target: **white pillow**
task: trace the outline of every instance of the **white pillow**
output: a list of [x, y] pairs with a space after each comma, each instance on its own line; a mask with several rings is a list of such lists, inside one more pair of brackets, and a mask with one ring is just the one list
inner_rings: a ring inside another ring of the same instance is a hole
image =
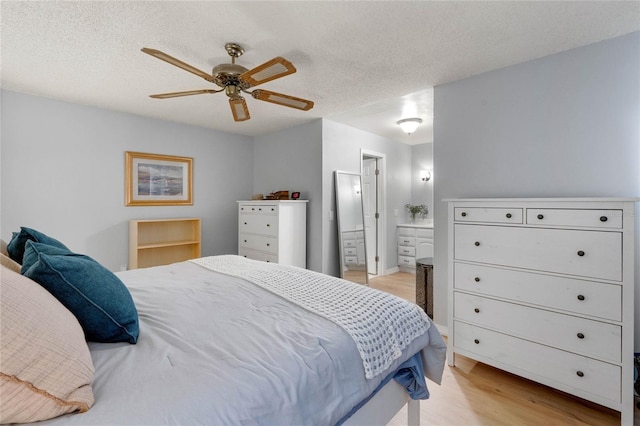
[[35, 282], [4, 266], [0, 266], [1, 283], [0, 292], [0, 359], [0, 423], [22, 423], [44, 420], [68, 413], [87, 411], [94, 403], [91, 383], [94, 373], [94, 368], [83, 331], [74, 315], [63, 306], [56, 298]]

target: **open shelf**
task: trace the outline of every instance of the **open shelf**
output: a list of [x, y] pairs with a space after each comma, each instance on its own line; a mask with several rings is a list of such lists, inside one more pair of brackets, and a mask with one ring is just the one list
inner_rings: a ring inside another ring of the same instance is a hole
[[168, 264], [196, 258], [201, 256], [201, 220], [197, 218], [182, 218], [174, 219], [130, 220], [129, 268], [134, 269]]

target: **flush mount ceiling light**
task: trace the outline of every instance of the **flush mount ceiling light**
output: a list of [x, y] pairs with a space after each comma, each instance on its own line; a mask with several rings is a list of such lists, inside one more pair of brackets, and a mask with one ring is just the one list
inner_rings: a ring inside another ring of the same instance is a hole
[[409, 134], [413, 133], [422, 122], [422, 119], [418, 118], [407, 118], [405, 119], [399, 120], [397, 123], [405, 133]]

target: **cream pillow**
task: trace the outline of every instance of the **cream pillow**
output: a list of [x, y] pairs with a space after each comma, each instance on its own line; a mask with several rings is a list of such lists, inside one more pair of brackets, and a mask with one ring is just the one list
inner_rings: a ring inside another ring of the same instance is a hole
[[0, 240], [0, 254], [2, 254], [8, 257], [7, 242], [1, 239]]
[[3, 253], [0, 253], [0, 264], [14, 271], [14, 272], [21, 273], [21, 265], [16, 262]]
[[0, 423], [22, 423], [44, 420], [68, 413], [87, 411], [93, 404], [94, 400], [91, 383], [95, 372], [83, 331], [75, 317], [56, 299], [39, 284], [1, 265], [0, 305], [0, 396]]

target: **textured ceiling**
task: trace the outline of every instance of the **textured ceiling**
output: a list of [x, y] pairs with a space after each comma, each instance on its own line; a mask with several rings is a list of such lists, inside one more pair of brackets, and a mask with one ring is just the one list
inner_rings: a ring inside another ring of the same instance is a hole
[[[1, 1], [1, 85], [5, 89], [246, 135], [265, 134], [323, 117], [407, 143], [432, 142], [433, 86], [640, 30], [640, 1], [497, 2], [367, 1], [262, 2], [120, 1]], [[230, 62], [223, 45], [231, 40], [246, 48], [238, 63], [250, 69], [276, 56], [284, 56], [296, 66], [298, 73], [264, 84], [261, 88], [316, 101], [314, 109], [305, 112], [247, 98], [252, 120], [234, 123], [225, 94], [219, 93], [161, 100], [148, 98], [149, 94], [217, 87], [191, 74], [139, 51], [143, 47], [158, 49], [207, 72], [216, 64]], [[418, 116], [425, 122], [412, 136], [403, 135], [394, 122], [409, 116]]]

